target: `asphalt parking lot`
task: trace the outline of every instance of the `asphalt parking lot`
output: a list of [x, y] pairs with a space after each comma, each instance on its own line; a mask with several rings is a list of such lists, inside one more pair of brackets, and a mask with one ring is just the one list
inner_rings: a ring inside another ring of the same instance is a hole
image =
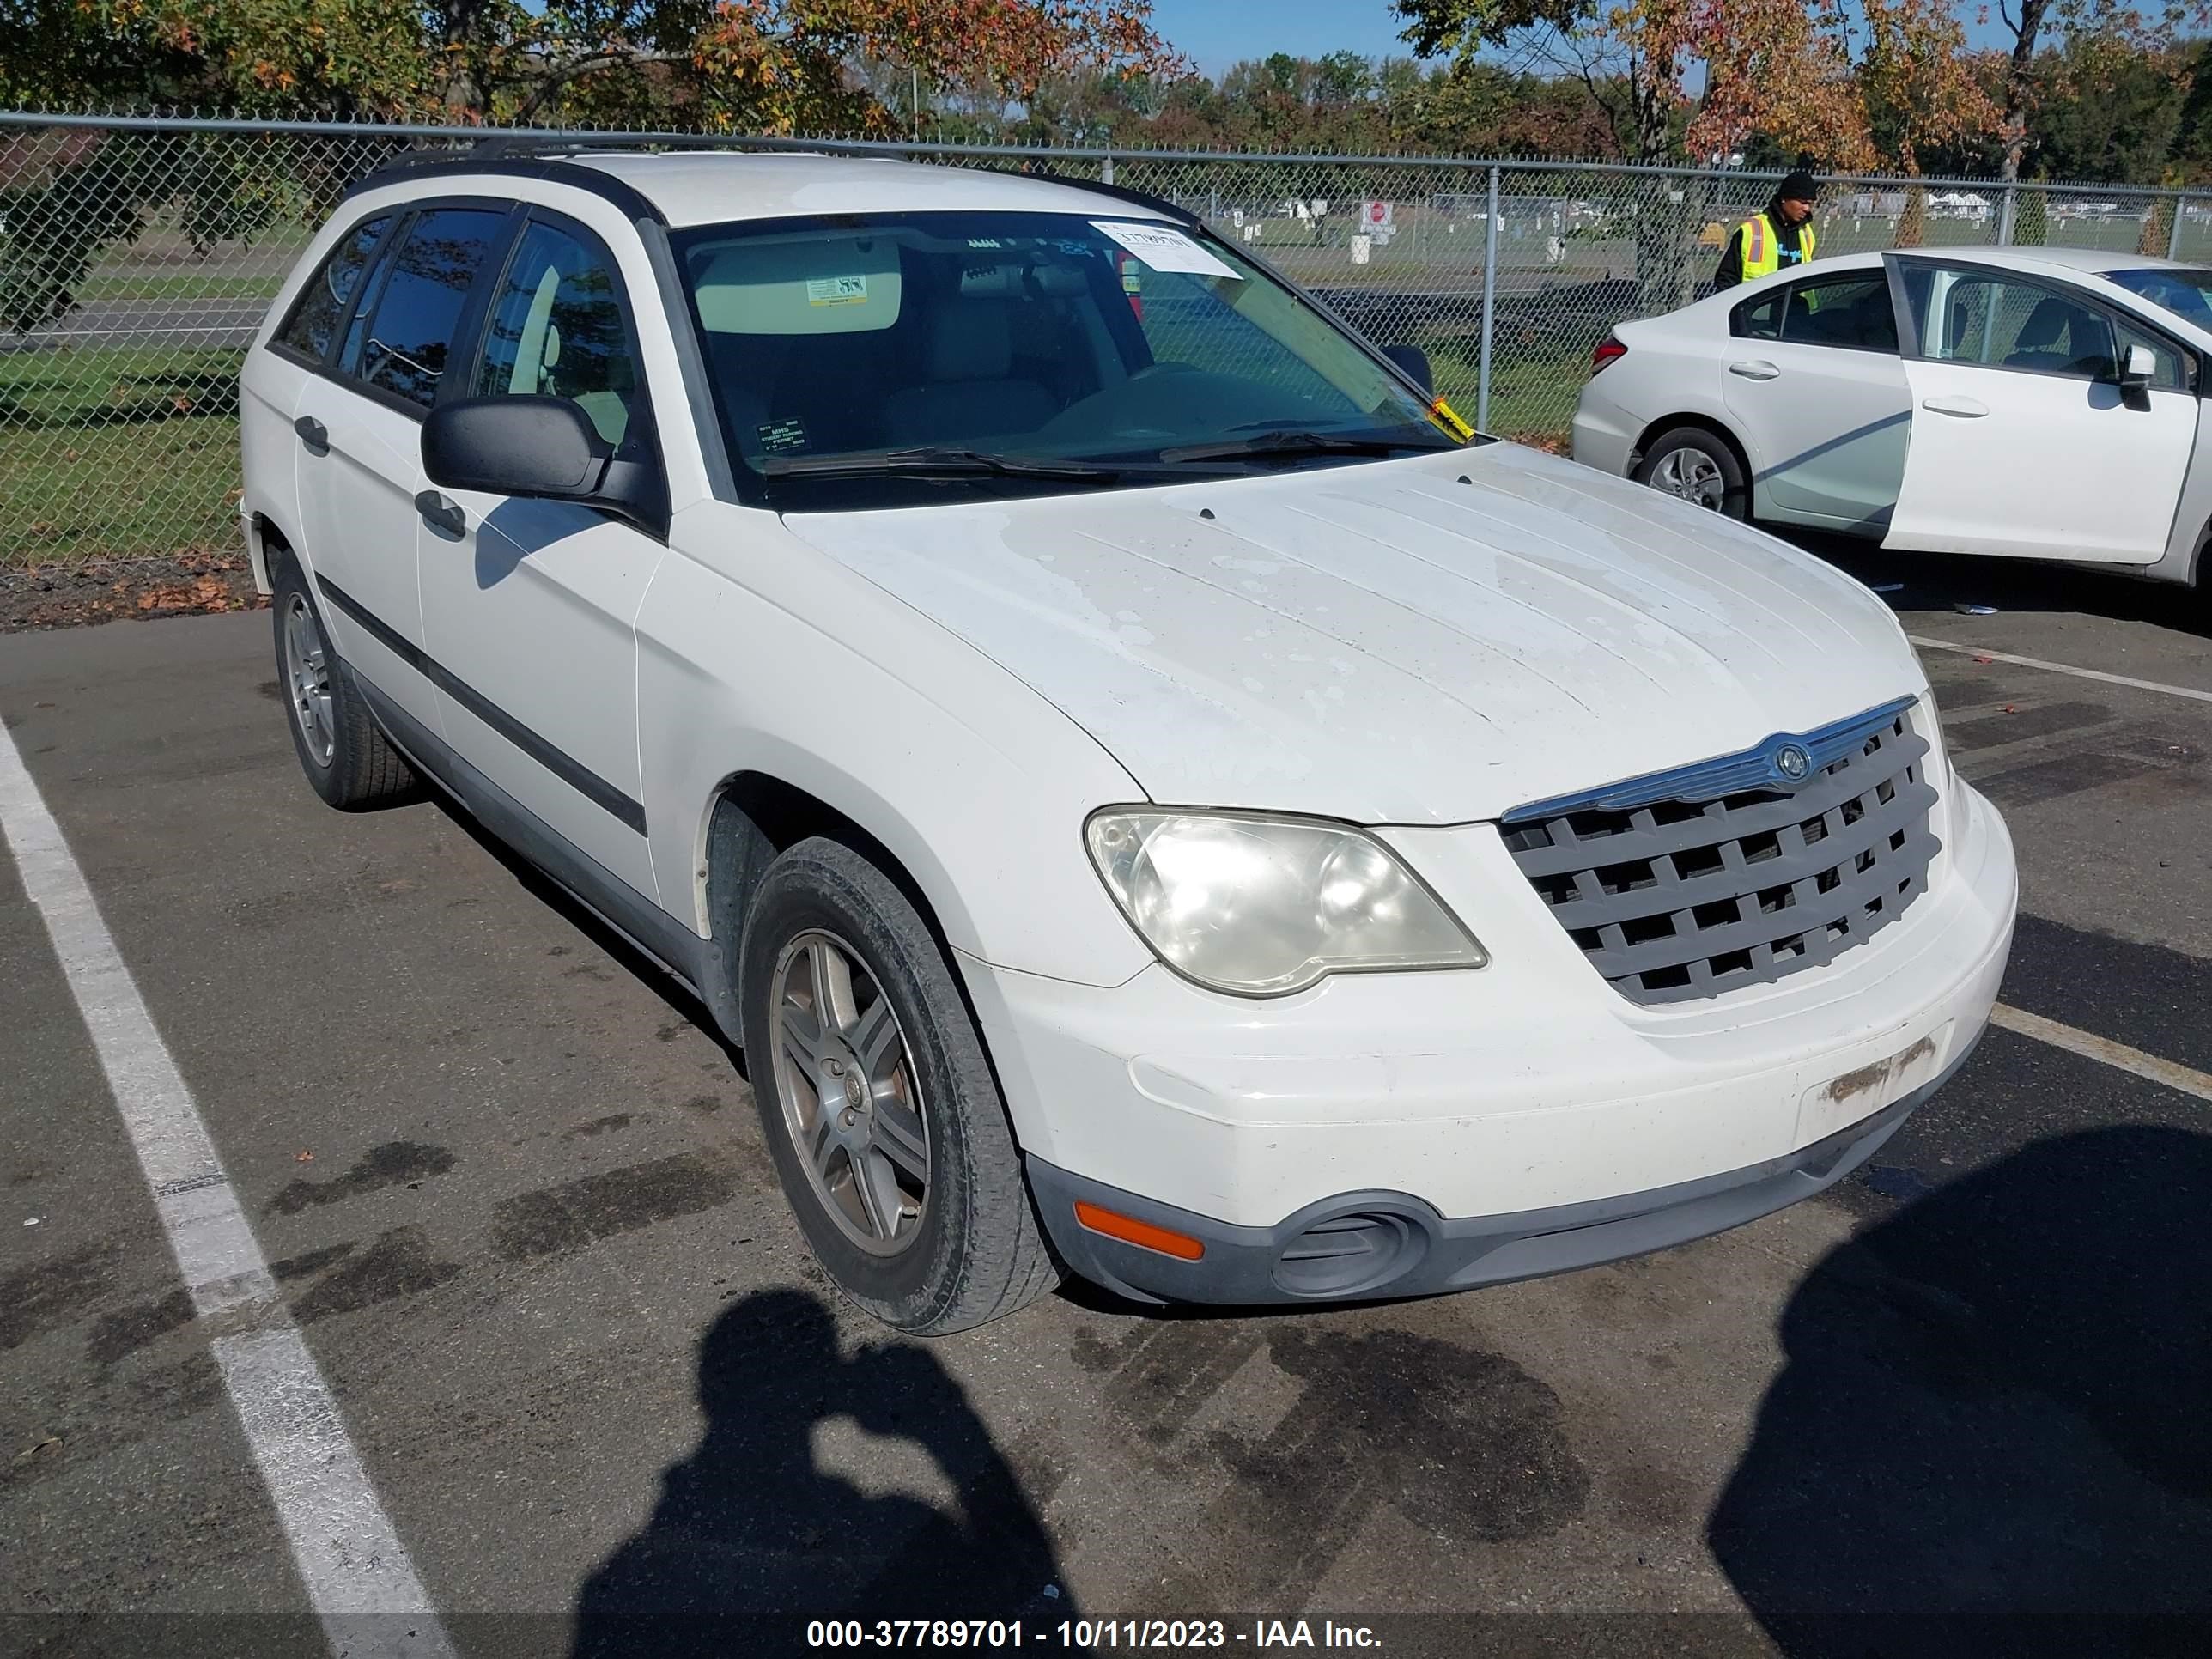
[[[208, 1128], [261, 1249], [453, 1651], [803, 1651], [802, 1622], [640, 1626], [625, 1617], [647, 1604], [982, 1618], [1227, 1618], [1226, 1645], [1259, 1651], [1255, 1619], [1365, 1624], [1393, 1650], [1883, 1654], [2205, 1652], [2212, 1629], [2212, 602], [2100, 578], [1966, 562], [1855, 560], [1920, 640], [1960, 767], [2006, 811], [2021, 849], [2024, 900], [2002, 1016], [1965, 1071], [1856, 1176], [1823, 1199], [1659, 1257], [1445, 1300], [1290, 1315], [1145, 1314], [1074, 1290], [969, 1336], [908, 1344], [841, 1304], [811, 1264], [775, 1182], [739, 1065], [647, 965], [435, 802], [357, 817], [326, 811], [296, 775], [260, 613], [18, 635], [0, 643], [0, 712]], [[102, 1065], [20, 866], [0, 851], [0, 1645], [31, 1652], [296, 1650], [318, 1640], [308, 1592], [211, 1350], [220, 1322], [195, 1317]], [[436, 1651], [405, 1621], [332, 1628], [354, 1651]]]

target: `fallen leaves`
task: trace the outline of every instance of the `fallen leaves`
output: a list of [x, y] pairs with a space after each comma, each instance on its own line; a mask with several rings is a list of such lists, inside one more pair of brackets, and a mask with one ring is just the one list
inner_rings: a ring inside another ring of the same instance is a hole
[[188, 552], [161, 560], [96, 561], [81, 564], [46, 564], [23, 570], [0, 569], [0, 633], [105, 622], [125, 617], [149, 617], [201, 614], [258, 608], [265, 603], [255, 591], [248, 562], [240, 555]]

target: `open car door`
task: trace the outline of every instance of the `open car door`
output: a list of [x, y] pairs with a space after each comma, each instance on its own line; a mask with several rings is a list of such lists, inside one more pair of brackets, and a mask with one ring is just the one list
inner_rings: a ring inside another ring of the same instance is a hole
[[2162, 556], [2197, 438], [2198, 362], [2194, 354], [2069, 283], [1967, 261], [1925, 255], [1886, 254], [1912, 403], [1911, 437], [1899, 500], [1883, 545], [1893, 548], [2147, 565]]

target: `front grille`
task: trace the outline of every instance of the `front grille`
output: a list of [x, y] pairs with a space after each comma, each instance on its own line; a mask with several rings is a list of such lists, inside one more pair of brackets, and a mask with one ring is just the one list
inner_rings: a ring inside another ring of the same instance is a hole
[[[1744, 753], [1516, 810], [1502, 822], [1506, 845], [1524, 874], [1601, 975], [1635, 1002], [1662, 1003], [1709, 996], [1826, 964], [1897, 919], [1923, 890], [1938, 842], [1928, 826], [1936, 793], [1923, 776], [1930, 744], [1913, 729], [1911, 698], [1797, 738], [1778, 737]], [[1794, 787], [1783, 765], [1805, 773]]]

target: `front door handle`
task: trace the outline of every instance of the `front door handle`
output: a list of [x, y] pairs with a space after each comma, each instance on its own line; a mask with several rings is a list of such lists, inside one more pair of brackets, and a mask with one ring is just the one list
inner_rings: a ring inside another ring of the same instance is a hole
[[1962, 418], [1980, 418], [1990, 414], [1990, 407], [1979, 400], [1962, 396], [1925, 398], [1921, 406], [1929, 411]]
[[328, 451], [328, 434], [326, 427], [320, 422], [310, 416], [300, 416], [294, 422], [295, 433], [307, 447], [319, 453]]
[[416, 496], [415, 504], [422, 520], [433, 527], [453, 537], [459, 537], [465, 532], [467, 521], [465, 511], [459, 505], [435, 490], [424, 490]]
[[1778, 366], [1765, 360], [1753, 360], [1730, 363], [1727, 372], [1745, 379], [1758, 381], [1771, 380], [1779, 377], [1781, 373]]

